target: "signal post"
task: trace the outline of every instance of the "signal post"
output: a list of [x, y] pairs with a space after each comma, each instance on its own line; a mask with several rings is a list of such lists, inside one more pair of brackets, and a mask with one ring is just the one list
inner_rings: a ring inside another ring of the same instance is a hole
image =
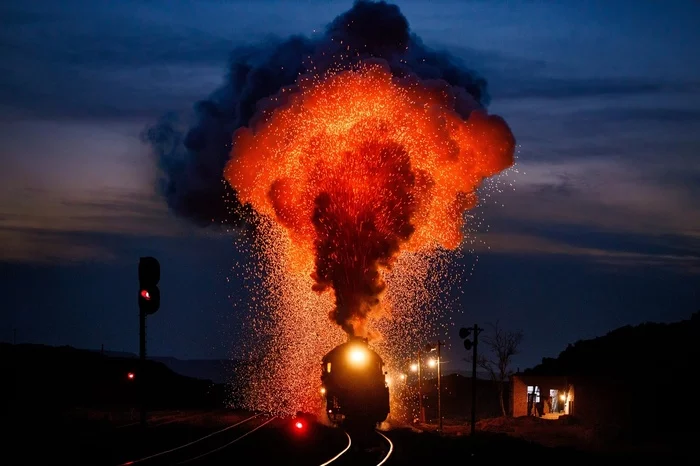
[[437, 396], [438, 418], [438, 432], [443, 432], [443, 422], [441, 400], [441, 375], [442, 377], [441, 368], [441, 347], [445, 344], [438, 339], [436, 344], [427, 344], [424, 349], [427, 354], [433, 351], [437, 351], [437, 357], [436, 361], [437, 371]]
[[[459, 333], [460, 338], [464, 340], [464, 346], [467, 351], [471, 349], [473, 353], [472, 354], [472, 392], [471, 415], [471, 428], [470, 435], [474, 436], [475, 432], [476, 412], [476, 377], [477, 357], [478, 335], [484, 330], [476, 324], [471, 328], [466, 328], [464, 327], [460, 328]], [[473, 334], [473, 343], [468, 337]]]
[[423, 424], [425, 421], [425, 411], [423, 405], [422, 377], [422, 367], [421, 352], [419, 349], [418, 354], [418, 381], [419, 403], [419, 421]]
[[144, 428], [146, 424], [147, 414], [147, 385], [146, 366], [145, 362], [146, 358], [146, 316], [153, 314], [160, 308], [160, 292], [158, 285], [160, 278], [160, 265], [157, 259], [150, 257], [141, 257], [139, 261], [138, 268], [139, 287], [138, 294], [139, 316], [139, 348], [140, 374], [138, 378], [138, 383], [140, 403], [140, 423]]

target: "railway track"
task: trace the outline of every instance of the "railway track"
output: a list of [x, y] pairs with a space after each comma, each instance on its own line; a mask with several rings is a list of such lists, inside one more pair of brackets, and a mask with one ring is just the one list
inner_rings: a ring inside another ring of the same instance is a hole
[[266, 417], [259, 413], [251, 416], [218, 430], [189, 442], [139, 458], [122, 463], [117, 466], [145, 465], [152, 466], [158, 464], [176, 465], [183, 464], [195, 464], [206, 461], [209, 456], [234, 444], [273, 421], [276, 417]]
[[[187, 420], [205, 414], [204, 412], [199, 412], [195, 413], [177, 413], [162, 415], [148, 419], [147, 423], [148, 427], [157, 427]], [[140, 426], [140, 421], [134, 421], [117, 426], [116, 429], [122, 429]]]
[[385, 465], [391, 456], [394, 448], [393, 444], [389, 438], [378, 430], [374, 430], [374, 435], [357, 436], [354, 444], [349, 432], [345, 432], [349, 443], [336, 455], [319, 466], [343, 466], [347, 465], [360, 466], [380, 466]]

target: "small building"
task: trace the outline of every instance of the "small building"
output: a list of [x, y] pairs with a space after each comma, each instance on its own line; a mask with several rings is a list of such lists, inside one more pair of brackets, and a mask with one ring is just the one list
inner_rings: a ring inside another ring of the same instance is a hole
[[515, 417], [532, 415], [537, 416], [545, 416], [549, 418], [557, 418], [561, 415], [574, 415], [575, 388], [570, 378], [563, 376], [551, 376], [516, 374], [511, 377], [511, 414]]
[[518, 373], [511, 377], [511, 414], [515, 417], [532, 415], [554, 420], [563, 415], [572, 415], [582, 422], [589, 425], [633, 425], [650, 420], [654, 412], [662, 411], [660, 403], [655, 410], [649, 402], [650, 393], [662, 393], [659, 389], [647, 389], [649, 382], [645, 385], [640, 377], [630, 379], [611, 375], [605, 376], [577, 375], [561, 376]]

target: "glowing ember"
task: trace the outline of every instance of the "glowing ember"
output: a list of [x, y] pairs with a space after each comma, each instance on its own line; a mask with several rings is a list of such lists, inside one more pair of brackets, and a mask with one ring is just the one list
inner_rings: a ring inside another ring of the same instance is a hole
[[476, 111], [464, 122], [454, 110], [454, 97], [447, 87], [430, 88], [417, 81], [401, 83], [379, 64], [372, 64], [355, 71], [344, 71], [320, 81], [300, 79], [300, 91], [287, 97], [286, 102], [254, 128], [243, 128], [236, 133], [233, 154], [224, 174], [243, 200], [287, 229], [296, 248], [296, 270], [304, 270], [307, 261], [314, 260], [314, 289], [318, 291], [333, 290], [336, 304], [331, 316], [348, 334], [367, 335], [367, 315], [380, 304], [379, 297], [385, 287], [379, 267], [390, 267], [401, 250], [416, 250], [437, 245], [452, 249], [462, 241], [462, 213], [476, 204], [475, 189], [484, 178], [495, 174], [513, 164], [514, 139], [503, 119]]
[[386, 287], [385, 273], [396, 261], [400, 252], [413, 252], [441, 247], [454, 250], [462, 241], [463, 212], [476, 205], [475, 190], [484, 178], [497, 174], [513, 164], [514, 138], [504, 120], [475, 109], [465, 121], [455, 110], [457, 100], [450, 86], [394, 77], [382, 64], [373, 61], [353, 70], [338, 72], [322, 78], [301, 77], [297, 90], [284, 89], [276, 98], [278, 107], [265, 113], [253, 126], [236, 131], [232, 156], [224, 175], [244, 203], [250, 203], [257, 212], [280, 227], [289, 240], [286, 272], [289, 276], [310, 273], [316, 292], [331, 291], [334, 301], [330, 317], [349, 334], [373, 336], [368, 319], [381, 315], [381, 299]]
[[[465, 121], [455, 109], [459, 106], [464, 116], [464, 97], [445, 84], [395, 77], [376, 60], [352, 70], [339, 70], [323, 77], [300, 77], [298, 88], [284, 89], [271, 100], [276, 109], [263, 111], [249, 128], [242, 128], [234, 135], [234, 148], [224, 175], [244, 203], [250, 203], [258, 215], [257, 233], [251, 243], [239, 235], [238, 248], [255, 260], [239, 264], [245, 277], [250, 280], [246, 332], [232, 357], [248, 361], [233, 377], [238, 381], [232, 400], [253, 409], [290, 413], [300, 410], [313, 412], [322, 406], [318, 387], [321, 357], [351, 334], [370, 336], [372, 345], [383, 357], [391, 375], [403, 373], [416, 348], [445, 329], [437, 317], [447, 308], [444, 287], [460, 277], [445, 267], [458, 256], [463, 237], [463, 213], [476, 204], [475, 190], [482, 181], [513, 164], [514, 139], [504, 120], [475, 109]], [[414, 398], [410, 390], [392, 390], [392, 416], [410, 416]]]

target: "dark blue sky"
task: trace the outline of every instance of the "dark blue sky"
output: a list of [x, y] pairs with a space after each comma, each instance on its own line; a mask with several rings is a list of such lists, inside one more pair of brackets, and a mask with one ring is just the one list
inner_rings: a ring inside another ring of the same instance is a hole
[[[492, 100], [488, 110], [507, 119], [519, 143], [517, 166], [498, 181], [504, 192], [494, 193], [478, 213], [485, 223], [476, 246], [479, 261], [473, 276], [463, 285], [462, 314], [456, 316], [457, 325], [500, 320], [505, 327], [525, 330], [522, 352], [514, 363], [522, 368], [559, 353], [569, 342], [600, 335], [621, 325], [683, 319], [700, 307], [700, 102], [700, 6], [698, 2], [581, 1], [559, 2], [471, 1], [413, 1], [396, 2], [415, 31], [429, 47], [448, 50], [487, 79]], [[0, 4], [0, 144], [0, 292], [7, 298], [1, 308], [0, 337], [7, 342], [17, 328], [17, 341], [136, 351], [138, 327], [134, 299], [138, 256], [155, 254], [162, 262], [162, 310], [150, 319], [150, 354], [193, 358], [226, 356], [234, 338], [235, 318], [228, 297], [240, 294], [238, 283], [225, 280], [237, 257], [228, 237], [189, 225], [171, 214], [154, 189], [156, 169], [148, 148], [138, 140], [142, 130], [169, 110], [188, 116], [195, 102], [210, 95], [224, 80], [229, 52], [237, 45], [260, 42], [270, 35], [313, 34], [353, 4], [349, 1], [74, 1], [27, 2], [8, 0]], [[462, 351], [454, 351], [449, 357], [456, 365]]]

